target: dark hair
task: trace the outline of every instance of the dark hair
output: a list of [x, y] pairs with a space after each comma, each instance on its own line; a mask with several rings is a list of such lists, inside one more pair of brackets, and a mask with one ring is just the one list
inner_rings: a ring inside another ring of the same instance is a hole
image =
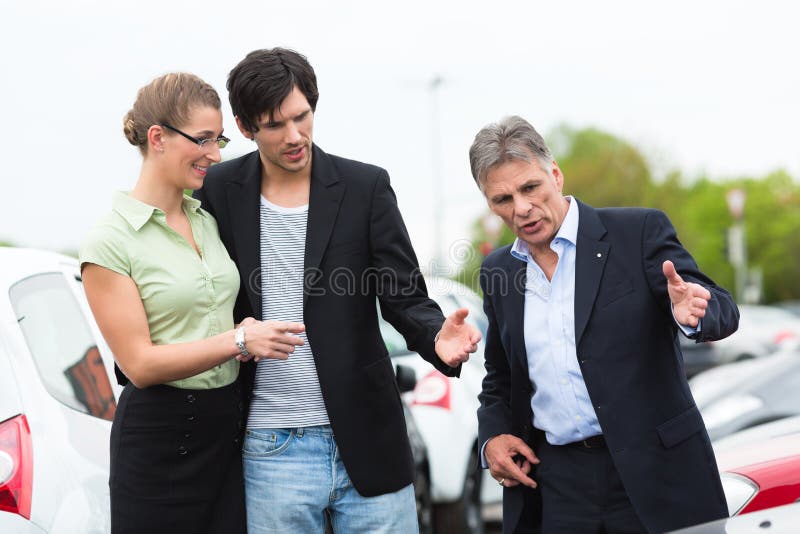
[[258, 131], [258, 120], [265, 113], [272, 115], [295, 86], [303, 93], [314, 112], [319, 96], [314, 70], [304, 56], [292, 50], [280, 48], [253, 50], [238, 64], [229, 73], [227, 84], [232, 112], [240, 121], [245, 130], [252, 132]]
[[155, 79], [138, 91], [136, 100], [132, 108], [123, 118], [123, 132], [130, 143], [138, 147], [142, 154], [147, 153], [147, 132], [152, 125], [166, 123], [179, 127], [188, 123], [190, 113], [195, 106], [206, 106], [219, 110], [222, 106], [215, 88], [193, 74], [179, 72], [166, 74]]

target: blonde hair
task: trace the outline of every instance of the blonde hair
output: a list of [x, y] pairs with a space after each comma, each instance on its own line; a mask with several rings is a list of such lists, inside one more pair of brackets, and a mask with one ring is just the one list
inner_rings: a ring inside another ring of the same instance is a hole
[[132, 145], [137, 146], [143, 155], [147, 153], [148, 142], [147, 135], [149, 128], [154, 125], [166, 123], [179, 128], [188, 122], [191, 109], [199, 106], [211, 107], [218, 110], [222, 107], [219, 95], [213, 87], [195, 75], [188, 73], [169, 73], [155, 79], [147, 85], [139, 89], [133, 108], [123, 118], [123, 131], [127, 139]]

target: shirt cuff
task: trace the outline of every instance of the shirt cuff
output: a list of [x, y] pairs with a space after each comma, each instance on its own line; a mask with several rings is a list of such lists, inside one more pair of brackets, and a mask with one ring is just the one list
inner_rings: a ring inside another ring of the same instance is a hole
[[481, 465], [483, 469], [487, 469], [489, 467], [485, 457], [484, 450], [489, 440], [487, 439], [483, 444], [481, 448], [480, 453]]

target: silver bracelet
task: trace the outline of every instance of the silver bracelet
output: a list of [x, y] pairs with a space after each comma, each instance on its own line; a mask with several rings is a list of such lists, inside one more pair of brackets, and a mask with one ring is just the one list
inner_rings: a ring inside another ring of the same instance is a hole
[[245, 330], [245, 326], [240, 326], [235, 332], [235, 342], [242, 356], [246, 357], [251, 355], [246, 349]]

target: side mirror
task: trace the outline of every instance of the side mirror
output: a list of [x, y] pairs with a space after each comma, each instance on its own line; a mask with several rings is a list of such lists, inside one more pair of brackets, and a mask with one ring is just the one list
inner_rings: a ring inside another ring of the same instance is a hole
[[403, 393], [415, 390], [417, 380], [416, 373], [414, 369], [408, 366], [400, 364], [396, 364], [396, 379], [400, 393]]

